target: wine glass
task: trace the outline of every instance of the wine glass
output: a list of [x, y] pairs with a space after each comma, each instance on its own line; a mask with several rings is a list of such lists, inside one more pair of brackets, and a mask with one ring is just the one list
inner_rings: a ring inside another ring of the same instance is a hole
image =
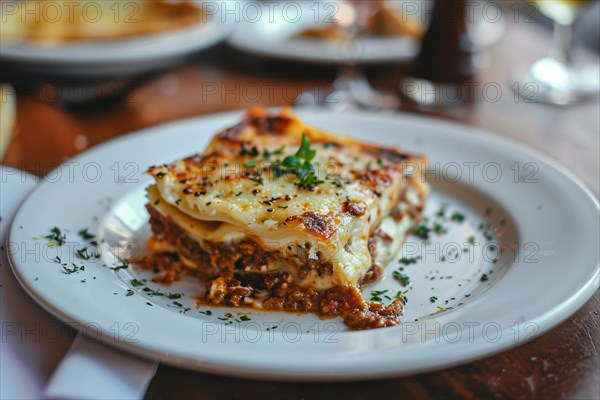
[[312, 105], [317, 104], [339, 110], [351, 109], [356, 107], [370, 109], [397, 108], [396, 99], [382, 93], [373, 88], [364, 74], [359, 61], [360, 56], [363, 50], [364, 43], [360, 40], [367, 28], [369, 10], [372, 4], [365, 2], [347, 0], [340, 2], [337, 14], [337, 23], [342, 35], [338, 42], [338, 48], [345, 60], [339, 67], [338, 72], [332, 87], [332, 91], [323, 99], [317, 99], [309, 92], [303, 92], [295, 103], [299, 105]]
[[598, 64], [583, 64], [574, 59], [573, 26], [585, 5], [590, 0], [534, 0], [540, 11], [554, 21], [554, 35], [552, 47], [548, 55], [534, 62], [518, 86], [520, 95], [531, 101], [559, 105], [567, 105], [583, 101], [598, 96], [600, 92], [600, 69]]

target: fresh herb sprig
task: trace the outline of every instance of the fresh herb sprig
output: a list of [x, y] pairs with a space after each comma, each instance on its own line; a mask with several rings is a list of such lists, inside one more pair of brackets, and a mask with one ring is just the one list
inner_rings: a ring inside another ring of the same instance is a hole
[[[278, 160], [270, 162], [268, 168], [273, 169], [275, 179], [287, 175], [294, 175], [298, 177], [298, 181], [297, 185], [301, 188], [309, 190], [313, 190], [320, 184], [325, 182], [318, 179], [314, 166], [312, 162], [316, 154], [316, 150], [311, 149], [311, 143], [308, 137], [303, 133], [300, 147], [294, 155], [286, 156], [282, 161]], [[244, 165], [253, 168], [259, 160], [251, 160]], [[282, 150], [278, 149], [272, 154], [281, 154]]]

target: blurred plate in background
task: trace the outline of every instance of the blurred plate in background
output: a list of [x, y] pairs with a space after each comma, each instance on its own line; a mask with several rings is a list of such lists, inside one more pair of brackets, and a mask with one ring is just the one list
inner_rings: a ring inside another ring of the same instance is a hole
[[[409, 1], [405, 0], [394, 0], [386, 2], [387, 8], [397, 13], [396, 19], [401, 23], [413, 26], [406, 29], [407, 35], [366, 36], [351, 43], [337, 40], [331, 37], [325, 38], [328, 34], [325, 28], [345, 19], [345, 13], [342, 1], [323, 0], [312, 2], [284, 2], [248, 5], [241, 7], [240, 12], [243, 17], [239, 20], [236, 29], [226, 42], [233, 48], [258, 55], [274, 58], [314, 63], [331, 64], [354, 62], [362, 64], [409, 61], [418, 54], [420, 39], [418, 31], [424, 32], [433, 8], [432, 2], [428, 0]], [[497, 15], [485, 8], [498, 8], [499, 6], [484, 1], [475, 3], [470, 7], [469, 28], [473, 42], [480, 48], [488, 46], [500, 39], [505, 32], [506, 26], [503, 20], [484, 18], [488, 13]], [[305, 32], [322, 30], [322, 38], [306, 37]], [[387, 19], [387, 23], [394, 22]]]
[[[38, 41], [34, 40], [12, 41], [2, 41], [0, 48], [0, 60], [5, 64], [11, 64], [35, 73], [41, 73], [45, 75], [66, 76], [81, 78], [96, 78], [134, 74], [165, 68], [176, 64], [191, 53], [211, 47], [226, 38], [234, 28], [221, 14], [225, 7], [210, 7], [210, 13], [205, 14], [202, 21], [187, 27], [154, 33], [104, 40]], [[196, 2], [202, 4], [207, 2]]]

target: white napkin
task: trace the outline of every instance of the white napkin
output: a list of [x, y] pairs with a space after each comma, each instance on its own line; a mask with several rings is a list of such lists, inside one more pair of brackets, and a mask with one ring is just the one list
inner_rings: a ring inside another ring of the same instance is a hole
[[52, 377], [44, 393], [46, 399], [143, 399], [147, 387], [156, 370], [158, 362], [141, 359], [93, 341], [79, 334]]
[[[112, 349], [99, 343], [90, 342], [40, 308], [21, 288], [13, 275], [8, 263], [5, 244], [7, 232], [16, 210], [40, 179], [22, 171], [0, 165], [0, 242], [2, 246], [0, 253], [0, 320], [1, 324], [0, 357], [0, 399], [27, 399], [44, 397], [60, 399], [142, 399], [147, 387], [154, 374], [158, 364], [154, 361], [143, 360]], [[47, 385], [50, 376], [60, 362], [59, 366]]]
[[25, 293], [16, 280], [11, 270], [7, 257], [6, 236], [14, 215], [21, 203], [37, 184], [39, 179], [27, 173], [0, 165], [0, 244], [3, 248], [0, 252], [0, 320], [1, 325], [0, 352], [0, 399], [28, 399], [41, 398], [46, 381], [71, 344], [76, 333], [70, 328], [45, 312]]

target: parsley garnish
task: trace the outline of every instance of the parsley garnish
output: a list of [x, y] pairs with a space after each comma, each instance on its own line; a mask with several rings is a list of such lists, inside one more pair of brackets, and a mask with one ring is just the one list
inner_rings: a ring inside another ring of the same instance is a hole
[[249, 321], [252, 319], [248, 317], [249, 316], [243, 315], [241, 317], [240, 315], [240, 320], [243, 321]]
[[434, 233], [438, 234], [436, 235], [441, 235], [446, 233], [447, 230], [440, 224], [439, 223], [435, 223], [433, 229]]
[[302, 139], [302, 144], [294, 156], [289, 156], [284, 159], [283, 164], [288, 167], [295, 168], [297, 169], [293, 173], [297, 175], [299, 179], [299, 186], [302, 188], [311, 190], [316, 186], [325, 182], [318, 179], [315, 173], [314, 166], [310, 163], [316, 154], [316, 150], [312, 150], [310, 147], [310, 141], [304, 133]]
[[443, 218], [445, 215], [447, 205], [445, 203], [442, 207], [436, 214], [437, 217]]
[[139, 279], [132, 279], [131, 282], [132, 286], [136, 287], [143, 286], [146, 284], [142, 281], [137, 280]]
[[148, 287], [146, 287], [142, 290], [145, 292], [148, 292], [148, 295], [152, 297], [152, 296], [156, 296], [161, 297], [159, 296], [164, 296], [164, 293], [160, 292], [160, 288], [155, 290]]
[[406, 286], [410, 284], [410, 280], [409, 276], [399, 271], [394, 271], [392, 274], [393, 278], [399, 281], [402, 286]]
[[436, 296], [431, 296], [429, 299], [430, 303], [435, 303], [438, 299], [438, 297]]
[[79, 231], [78, 234], [81, 238], [87, 241], [88, 241], [95, 238], [96, 237], [88, 232], [88, 228], [86, 228]]
[[406, 292], [406, 290], [403, 294], [401, 291], [398, 291], [395, 297], [396, 299], [400, 299], [403, 304], [406, 304], [408, 300], [405, 294]]
[[480, 281], [483, 282], [488, 281], [489, 279], [488, 275], [486, 274], [482, 274], [481, 278], [480, 276]]
[[88, 247], [83, 247], [83, 248], [76, 250], [76, 256], [84, 260], [90, 260], [88, 259], [93, 258], [97, 259], [100, 258], [100, 254], [96, 253], [89, 254], [88, 251]]
[[465, 218], [464, 214], [458, 212], [454, 212], [451, 217], [451, 221], [453, 221], [461, 223], [465, 220]]
[[246, 167], [253, 168], [255, 167], [257, 162], [258, 162], [258, 159], [254, 159], [249, 161], [244, 164]]
[[114, 270], [127, 269], [129, 266], [129, 261], [127, 260], [123, 260], [121, 265], [117, 265], [117, 266], [110, 268]]
[[67, 267], [68, 263], [63, 263], [59, 256], [57, 256], [52, 260], [56, 263], [60, 264], [62, 267], [64, 271], [64, 273], [69, 274], [76, 273], [80, 271], [85, 271], [85, 267], [84, 265], [78, 266], [76, 264], [72, 263], [73, 268], [69, 268]]
[[70, 274], [79, 272], [80, 271], [84, 271], [85, 269], [86, 268], [82, 265], [83, 266], [77, 266], [76, 264], [72, 263], [73, 268], [69, 268], [65, 265], [67, 264], [62, 264], [63, 269], [66, 274]]
[[[371, 296], [370, 301], [373, 302], [379, 302], [381, 303], [383, 301], [381, 297], [383, 295], [389, 291], [387, 290], [381, 290], [377, 291], [371, 291]], [[388, 297], [390, 296], [385, 296]]]
[[259, 155], [258, 149], [254, 146], [250, 149], [247, 148], [244, 143], [241, 144], [242, 148], [240, 152], [240, 155], [243, 156], [247, 155], [252, 156], [254, 157]]
[[128, 289], [127, 292], [126, 296], [130, 296], [134, 295], [134, 291], [130, 289]]
[[[314, 158], [317, 150], [311, 149], [311, 143], [307, 136], [303, 132], [301, 145], [295, 154], [285, 157], [282, 162], [278, 160], [269, 164], [269, 168], [273, 169], [275, 178], [278, 178], [289, 174], [298, 176], [299, 181], [297, 184], [300, 188], [312, 190], [318, 185], [325, 182], [318, 179], [316, 175], [314, 166], [311, 162]], [[244, 165], [251, 167], [255, 166], [258, 160], [252, 160]], [[251, 178], [250, 179], [262, 185], [262, 180]]]
[[53, 248], [57, 246], [61, 246], [65, 244], [66, 240], [66, 234], [63, 233], [60, 228], [56, 227], [51, 228], [50, 230], [50, 234], [38, 238], [34, 238], [34, 240], [48, 239], [49, 241], [49, 248]]
[[401, 264], [406, 265], [416, 264], [417, 262], [421, 257], [412, 257], [408, 258], [404, 257], [399, 260], [399, 261]]
[[252, 181], [253, 181], [260, 185], [263, 185], [263, 180], [259, 178], [255, 178], [252, 177], [248, 178]]
[[431, 230], [431, 229], [424, 225], [421, 225], [414, 229], [413, 234], [418, 237], [424, 239], [429, 239], [429, 233]]

